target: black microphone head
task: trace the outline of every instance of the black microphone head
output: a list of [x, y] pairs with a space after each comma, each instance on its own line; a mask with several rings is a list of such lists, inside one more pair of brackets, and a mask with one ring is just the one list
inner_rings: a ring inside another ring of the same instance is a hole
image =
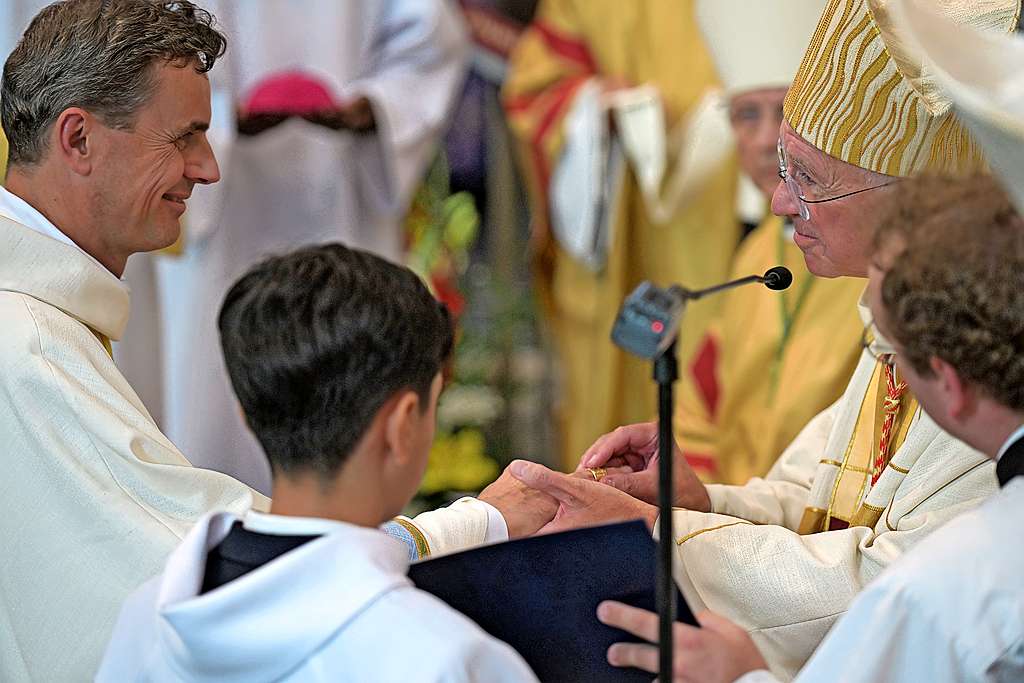
[[768, 289], [775, 290], [783, 290], [787, 288], [792, 284], [793, 276], [790, 270], [783, 266], [777, 266], [766, 271], [763, 277], [763, 282]]

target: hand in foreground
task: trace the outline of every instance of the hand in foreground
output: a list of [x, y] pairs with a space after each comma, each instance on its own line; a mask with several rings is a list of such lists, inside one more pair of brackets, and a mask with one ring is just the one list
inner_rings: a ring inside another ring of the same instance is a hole
[[[716, 683], [731, 683], [748, 672], [767, 669], [767, 665], [746, 631], [725, 618], [710, 612], [703, 612], [695, 615], [702, 629], [676, 622], [673, 627], [673, 683], [707, 682]], [[616, 643], [610, 647], [607, 654], [608, 662], [617, 667], [635, 667], [653, 673], [658, 673], [658, 636], [659, 620], [657, 614], [613, 601], [604, 601], [598, 607], [597, 614], [601, 623], [621, 629], [656, 644]]]
[[613, 488], [580, 476], [564, 474], [552, 471], [540, 464], [519, 460], [509, 464], [508, 471], [525, 485], [549, 495], [558, 501], [558, 509], [552, 520], [540, 529], [538, 533], [548, 533], [583, 527], [636, 519], [642, 519], [652, 530], [658, 514], [657, 508]]
[[505, 469], [501, 476], [481, 492], [478, 499], [490, 504], [500, 512], [505, 520], [511, 539], [533, 535], [543, 526], [552, 520], [558, 510], [558, 502], [548, 494], [531, 488], [523, 484], [510, 473], [510, 466]]
[[[650, 504], [657, 504], [658, 484], [658, 422], [652, 422], [623, 426], [601, 437], [583, 454], [578, 470], [599, 467], [627, 467], [632, 471], [624, 473], [610, 473], [603, 478], [602, 482]], [[711, 502], [706, 488], [686, 461], [677, 445], [673, 443], [673, 506], [704, 512], [711, 512]]]

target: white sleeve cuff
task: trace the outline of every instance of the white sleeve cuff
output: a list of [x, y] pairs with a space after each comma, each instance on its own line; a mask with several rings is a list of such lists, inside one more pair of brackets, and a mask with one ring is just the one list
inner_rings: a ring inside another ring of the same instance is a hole
[[465, 497], [458, 500], [448, 507], [420, 514], [409, 522], [423, 535], [430, 557], [456, 552], [487, 543], [507, 540], [508, 536], [507, 526], [501, 514], [491, 505], [472, 497]]
[[486, 509], [487, 513], [487, 528], [484, 539], [484, 543], [492, 543], [503, 542], [509, 540], [509, 536], [507, 524], [500, 512], [493, 506], [483, 501], [477, 499], [473, 499], [478, 504]]

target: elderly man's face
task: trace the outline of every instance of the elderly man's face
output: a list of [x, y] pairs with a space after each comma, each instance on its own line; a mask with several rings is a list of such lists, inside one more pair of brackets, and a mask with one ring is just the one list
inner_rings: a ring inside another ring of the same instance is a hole
[[[804, 220], [800, 215], [799, 205], [782, 182], [778, 182], [772, 201], [772, 211], [777, 215], [789, 217], [795, 226], [795, 242], [803, 252], [808, 269], [816, 275], [824, 277], [854, 276], [867, 277], [872, 237], [891, 196], [892, 185], [821, 203], [808, 204], [810, 219]], [[804, 188], [812, 189], [817, 197], [833, 197], [870, 187], [881, 186], [894, 180], [890, 177], [864, 170], [825, 154], [802, 139], [785, 121], [781, 129], [781, 141], [791, 167], [786, 171]]]
[[101, 162], [96, 166], [95, 221], [105, 233], [104, 238], [110, 251], [126, 255], [163, 248], [174, 243], [180, 232], [180, 220], [195, 183], [212, 183], [219, 180], [219, 170], [205, 133], [210, 121], [210, 86], [206, 75], [196, 73], [192, 65], [158, 64], [155, 68], [156, 88], [152, 98], [138, 113], [133, 130], [120, 130], [103, 127], [98, 133], [103, 151]]
[[777, 144], [780, 127], [783, 121], [782, 109], [787, 87], [763, 89], [739, 93], [730, 98], [729, 108], [730, 120], [736, 140], [739, 159], [742, 169], [769, 199], [778, 184], [777, 153]]

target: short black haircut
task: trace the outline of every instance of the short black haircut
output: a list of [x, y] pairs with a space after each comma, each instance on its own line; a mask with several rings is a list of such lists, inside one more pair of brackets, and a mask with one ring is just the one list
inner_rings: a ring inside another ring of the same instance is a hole
[[222, 349], [231, 382], [249, 424], [277, 474], [312, 472], [325, 481], [334, 477], [385, 402], [401, 390], [413, 390], [420, 396], [422, 409], [428, 408], [432, 382], [449, 357], [453, 343], [452, 324], [446, 307], [435, 299], [414, 272], [368, 253], [333, 243], [304, 248], [262, 261], [238, 280], [228, 292], [218, 318]]

